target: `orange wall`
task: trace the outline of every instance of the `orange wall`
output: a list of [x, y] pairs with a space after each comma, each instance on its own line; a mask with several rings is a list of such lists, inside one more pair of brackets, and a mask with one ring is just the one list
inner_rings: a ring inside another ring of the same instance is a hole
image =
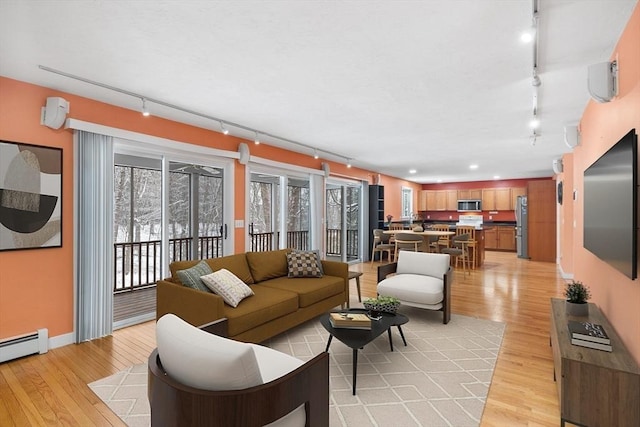
[[[63, 232], [61, 248], [36, 249], [0, 252], [0, 339], [33, 331], [39, 328], [48, 328], [50, 337], [71, 333], [73, 328], [73, 159], [73, 132], [69, 130], [53, 130], [39, 124], [40, 110], [49, 96], [61, 96], [70, 102], [70, 118], [179, 141], [236, 152], [239, 142], [247, 142], [252, 155], [310, 168], [321, 169], [321, 163], [328, 161], [263, 144], [257, 145], [239, 138], [153, 116], [143, 117], [139, 112], [117, 107], [82, 97], [6, 78], [0, 76], [0, 139], [63, 148]], [[245, 167], [236, 162], [234, 181], [235, 196], [234, 219], [245, 219]], [[380, 180], [387, 186], [385, 192], [392, 214], [400, 216], [400, 189], [402, 185], [412, 185], [417, 190], [420, 185], [384, 176]], [[329, 161], [332, 174], [370, 181], [373, 176], [372, 172]], [[245, 251], [245, 229], [234, 229], [235, 253]]]
[[573, 225], [575, 206], [578, 202], [573, 200], [574, 178], [574, 174], [573, 153], [568, 153], [563, 156], [563, 173], [557, 176], [557, 182], [563, 181], [563, 205], [558, 205], [558, 209], [559, 251], [559, 262], [563, 275], [571, 277], [574, 272], [574, 259], [573, 255], [574, 235], [574, 229]]
[[[619, 60], [619, 94], [612, 102], [600, 104], [590, 100], [580, 122], [581, 134], [581, 144], [575, 148], [573, 158], [573, 181], [579, 198], [574, 205], [574, 217], [577, 225], [573, 230], [573, 252], [575, 279], [582, 281], [592, 289], [592, 301], [599, 306], [618, 333], [636, 360], [640, 363], [640, 280], [631, 280], [583, 248], [583, 204], [581, 196], [583, 191], [583, 174], [585, 169], [596, 160], [633, 127], [640, 133], [640, 50], [638, 42], [640, 38], [640, 5], [637, 5], [611, 57]], [[566, 220], [562, 226], [566, 229], [569, 225]]]

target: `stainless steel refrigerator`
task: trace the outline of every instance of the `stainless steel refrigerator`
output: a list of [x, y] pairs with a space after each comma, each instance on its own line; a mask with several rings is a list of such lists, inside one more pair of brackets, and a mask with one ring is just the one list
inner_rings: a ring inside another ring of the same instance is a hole
[[528, 209], [527, 196], [518, 196], [517, 200], [515, 213], [516, 217], [516, 236], [517, 256], [520, 258], [524, 258], [528, 259], [528, 220], [527, 222], [528, 214]]

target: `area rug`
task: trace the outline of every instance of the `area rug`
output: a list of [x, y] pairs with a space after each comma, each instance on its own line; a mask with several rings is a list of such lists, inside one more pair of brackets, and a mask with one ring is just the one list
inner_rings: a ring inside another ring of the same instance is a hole
[[[356, 395], [352, 396], [352, 350], [334, 338], [330, 345], [330, 423], [331, 427], [364, 426], [479, 426], [505, 327], [504, 323], [453, 315], [449, 324], [442, 325], [442, 313], [404, 307], [400, 310], [411, 320], [402, 326], [407, 342], [406, 347], [394, 327], [394, 352], [390, 351], [387, 334], [383, 334], [359, 352]], [[129, 426], [149, 426], [149, 406], [146, 397], [146, 364], [141, 364], [90, 384], [90, 388]], [[318, 320], [314, 319], [265, 343], [270, 347], [304, 360], [310, 359], [325, 349], [328, 334]]]

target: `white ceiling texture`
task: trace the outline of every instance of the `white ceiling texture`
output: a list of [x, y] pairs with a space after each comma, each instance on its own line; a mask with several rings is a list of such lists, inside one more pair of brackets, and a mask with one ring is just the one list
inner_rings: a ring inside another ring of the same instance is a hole
[[[319, 149], [320, 157], [341, 162], [421, 183], [450, 182], [552, 176], [552, 160], [571, 150], [564, 144], [564, 125], [577, 124], [589, 99], [586, 82], [588, 65], [608, 60], [633, 10], [637, 0], [539, 0], [538, 5], [538, 74], [542, 82], [538, 92], [539, 135], [532, 145], [533, 85], [533, 46], [522, 43], [519, 35], [533, 25], [533, 4], [531, 0], [325, 1], [140, 1], [26, 1], [0, 0], [0, 75], [72, 93], [134, 110], [141, 110], [141, 99], [40, 69], [48, 67]], [[219, 122], [149, 102], [151, 114], [220, 131]], [[313, 155], [311, 149], [261, 134], [262, 142]], [[230, 133], [253, 140], [253, 132], [229, 125]]]

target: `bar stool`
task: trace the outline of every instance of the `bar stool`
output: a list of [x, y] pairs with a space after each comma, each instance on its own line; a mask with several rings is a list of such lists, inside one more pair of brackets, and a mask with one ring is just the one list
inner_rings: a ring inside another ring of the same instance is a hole
[[465, 234], [469, 234], [468, 242], [466, 245], [468, 249], [471, 249], [471, 258], [470, 260], [472, 269], [475, 269], [477, 262], [477, 248], [476, 231], [475, 227], [471, 226], [458, 226], [456, 229], [456, 235]]

